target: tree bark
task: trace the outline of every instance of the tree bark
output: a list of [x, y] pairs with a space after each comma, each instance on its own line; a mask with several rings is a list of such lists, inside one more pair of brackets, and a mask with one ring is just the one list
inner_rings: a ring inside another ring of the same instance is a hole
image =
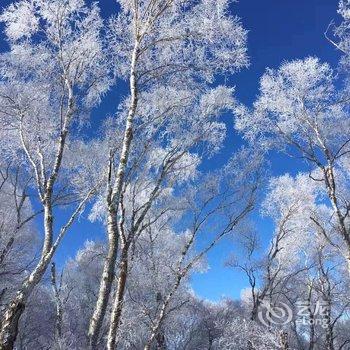
[[128, 269], [128, 246], [123, 242], [121, 249], [121, 256], [119, 272], [117, 289], [114, 301], [111, 317], [109, 330], [108, 334], [107, 345], [107, 350], [115, 350], [117, 342], [117, 333], [120, 323], [121, 316], [126, 284]]
[[56, 272], [56, 267], [54, 262], [52, 262], [51, 265], [51, 282], [52, 288], [54, 295], [56, 307], [55, 324], [55, 340], [57, 348], [57, 349], [61, 349], [62, 345], [63, 323], [63, 306], [60, 294], [60, 285], [59, 287], [57, 283]]
[[166, 311], [171, 300], [174, 294], [177, 290], [180, 285], [181, 282], [184, 275], [185, 274], [178, 274], [176, 281], [172, 289], [165, 298], [163, 302], [154, 325], [151, 330], [151, 333], [144, 348], [144, 350], [150, 350], [153, 342], [159, 332], [161, 326], [164, 319], [166, 315]]
[[[53, 188], [58, 176], [61, 166], [70, 122], [74, 112], [74, 96], [72, 87], [68, 81], [65, 82], [68, 92], [68, 99], [67, 112], [65, 116], [63, 126], [60, 133], [55, 160], [50, 176], [46, 177], [44, 173], [38, 176], [39, 172], [37, 166], [33, 161], [24, 140], [22, 129], [20, 129], [20, 134], [23, 148], [28, 158], [32, 164], [37, 177], [37, 183], [39, 195], [44, 209], [44, 241], [40, 259], [35, 269], [24, 281], [5, 311], [4, 316], [1, 322], [0, 339], [0, 350], [12, 350], [18, 333], [18, 325], [20, 318], [24, 311], [27, 301], [35, 286], [39, 283], [46, 271], [59, 242], [68, 228], [72, 223], [78, 212], [76, 211], [71, 217], [67, 224], [63, 227], [55, 244], [53, 244], [53, 223], [52, 200]], [[80, 211], [82, 203], [77, 207]]]
[[89, 344], [91, 349], [96, 349], [98, 342], [100, 332], [107, 307], [113, 283], [115, 271], [115, 265], [117, 256], [118, 242], [118, 238], [116, 218], [116, 214], [113, 210], [109, 210], [107, 222], [108, 242], [108, 252], [104, 262], [104, 264], [98, 297], [93, 315], [90, 321], [89, 330]]
[[39, 283], [47, 269], [50, 260], [54, 251], [50, 251], [47, 255], [40, 260], [36, 268], [23, 283], [20, 290], [16, 294], [16, 295], [10, 303], [7, 308], [4, 314], [3, 319], [1, 323], [0, 340], [0, 350], [12, 350], [14, 346], [17, 337], [18, 331], [18, 325], [20, 318], [24, 312], [27, 301], [35, 286]]
[[329, 161], [329, 165], [325, 168], [323, 170], [326, 187], [330, 201], [337, 218], [341, 235], [346, 245], [347, 249], [347, 255], [346, 257], [347, 261], [347, 265], [349, 276], [350, 274], [350, 233], [346, 225], [345, 221], [347, 216], [342, 213], [339, 206], [337, 194], [336, 189], [336, 182], [334, 174], [334, 168], [333, 164]]
[[334, 339], [333, 328], [331, 320], [331, 304], [329, 300], [326, 302], [328, 303], [325, 316], [326, 324], [327, 325], [326, 332], [326, 349], [329, 350], [335, 350], [334, 343]]
[[53, 222], [51, 202], [51, 196], [48, 194], [44, 207], [44, 220], [45, 238], [42, 250], [41, 258], [34, 270], [23, 283], [13, 299], [9, 304], [4, 314], [3, 319], [1, 322], [0, 339], [0, 350], [12, 350], [18, 333], [18, 325], [20, 318], [24, 312], [27, 301], [34, 288], [40, 281], [47, 269], [49, 262], [55, 250], [52, 249], [53, 230]]
[[[136, 39], [131, 59], [130, 78], [129, 80], [131, 96], [131, 103], [129, 109], [123, 138], [121, 154], [116, 177], [112, 191], [108, 194], [107, 202], [109, 206], [108, 230], [109, 242], [109, 252], [105, 261], [103, 275], [100, 286], [99, 294], [91, 321], [89, 330], [90, 344], [91, 349], [96, 349], [98, 338], [101, 328], [110, 294], [111, 288], [110, 278], [113, 278], [114, 272], [114, 268], [116, 261], [116, 253], [118, 242], [117, 216], [125, 172], [129, 156], [130, 149], [133, 136], [133, 123], [138, 101], [136, 67], [139, 48], [139, 44]], [[118, 325], [113, 325], [111, 320], [108, 343], [114, 343], [116, 338], [116, 333]]]

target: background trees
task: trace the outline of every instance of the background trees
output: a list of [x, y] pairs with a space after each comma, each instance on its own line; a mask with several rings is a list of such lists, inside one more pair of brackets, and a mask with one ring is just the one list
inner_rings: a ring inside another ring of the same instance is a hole
[[335, 74], [329, 65], [320, 63], [317, 58], [306, 58], [308, 59], [285, 63], [276, 71], [269, 69], [261, 79], [260, 95], [255, 103], [252, 112], [238, 106], [237, 112], [239, 116], [236, 126], [245, 133], [245, 137], [251, 140], [256, 140], [262, 148], [267, 149], [276, 148], [300, 157], [309, 164], [310, 176], [314, 181], [323, 184], [323, 190], [332, 208], [334, 217], [337, 221], [337, 234], [343, 239], [347, 251], [342, 250], [343, 257], [349, 262], [349, 235], [348, 228], [349, 200], [347, 192], [347, 173], [346, 166], [349, 153], [349, 137], [348, 98], [346, 90], [338, 91], [335, 86], [336, 81]]

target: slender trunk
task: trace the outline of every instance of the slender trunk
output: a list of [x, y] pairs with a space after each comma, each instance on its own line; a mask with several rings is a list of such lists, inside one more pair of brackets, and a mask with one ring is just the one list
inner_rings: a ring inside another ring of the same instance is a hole
[[[0, 340], [0, 350], [12, 350], [18, 333], [18, 325], [20, 318], [24, 311], [27, 301], [36, 285], [40, 282], [45, 273], [56, 250], [68, 229], [72, 224], [77, 216], [81, 211], [93, 191], [90, 191], [83, 201], [82, 200], [66, 224], [62, 228], [54, 244], [50, 246], [47, 242], [51, 240], [52, 243], [52, 213], [45, 213], [45, 218], [49, 220], [43, 225], [48, 232], [45, 231], [45, 241], [43, 246], [48, 248], [48, 251], [43, 251], [40, 259], [34, 270], [30, 274], [24, 281], [5, 311], [1, 321]], [[45, 205], [45, 211], [50, 210], [51, 207]]]
[[[92, 189], [80, 203], [67, 222], [62, 228], [54, 244], [52, 244], [52, 220], [51, 205], [44, 205], [45, 216], [45, 239], [41, 257], [35, 268], [24, 281], [14, 297], [7, 307], [1, 320], [0, 339], [0, 350], [12, 350], [18, 333], [18, 325], [20, 318], [24, 311], [27, 301], [36, 285], [40, 282], [46, 271], [55, 252], [68, 229], [72, 224], [79, 213], [80, 213], [86, 202], [94, 191]], [[48, 251], [43, 250], [47, 246]], [[49, 240], [51, 243], [51, 247], [48, 242]], [[49, 210], [49, 214], [45, 212]]]
[[119, 201], [123, 184], [124, 176], [128, 160], [130, 149], [131, 144], [133, 136], [133, 124], [138, 102], [137, 79], [136, 69], [137, 59], [139, 48], [139, 44], [136, 40], [134, 47], [131, 60], [130, 77], [129, 81], [131, 97], [131, 100], [127, 118], [126, 123], [123, 139], [121, 154], [116, 177], [113, 189], [110, 200], [115, 207], [116, 214], [118, 210]]
[[40, 178], [37, 165], [33, 162], [23, 137], [22, 129], [20, 133], [24, 150], [32, 164], [37, 175], [37, 183], [39, 195], [43, 205], [44, 213], [44, 241], [40, 259], [34, 270], [24, 281], [5, 311], [1, 324], [0, 335], [0, 350], [12, 350], [17, 337], [19, 320], [25, 309], [27, 301], [36, 285], [40, 282], [48, 267], [51, 259], [60, 241], [82, 207], [85, 200], [81, 202], [77, 209], [73, 214], [67, 224], [63, 226], [55, 244], [53, 244], [53, 223], [52, 200], [53, 189], [60, 170], [63, 158], [69, 126], [75, 109], [73, 89], [69, 81], [65, 81], [68, 93], [68, 101], [67, 110], [59, 137], [55, 159], [50, 176], [47, 179], [43, 170]]
[[20, 318], [24, 312], [27, 301], [35, 286], [39, 283], [46, 271], [54, 251], [52, 249], [52, 240], [53, 234], [52, 230], [53, 224], [52, 213], [52, 209], [49, 196], [44, 208], [44, 218], [45, 240], [43, 246], [41, 257], [35, 269], [26, 279], [6, 309], [1, 323], [0, 338], [0, 350], [12, 350], [18, 333], [18, 325]]
[[327, 327], [326, 330], [326, 349], [329, 350], [335, 350], [334, 345], [334, 339], [333, 328], [331, 320], [331, 303], [328, 301], [325, 317]]
[[182, 268], [182, 265], [186, 258], [188, 252], [192, 246], [195, 240], [196, 234], [200, 226], [195, 222], [194, 229], [188, 241], [185, 245], [180, 258], [177, 265], [176, 278], [174, 282], [173, 287], [164, 299], [161, 307], [158, 313], [155, 317], [155, 321], [152, 322], [151, 333], [144, 347], [144, 350], [150, 350], [153, 342], [158, 333], [166, 315], [167, 310], [170, 303], [173, 297], [180, 285], [182, 280], [188, 273], [192, 268], [196, 262], [197, 262], [218, 242], [229, 232], [230, 232], [245, 215], [251, 211], [253, 207], [250, 201], [245, 208], [233, 219], [230, 222], [222, 231], [221, 233], [216, 236], [209, 245], [194, 257], [186, 266]]
[[[120, 158], [115, 181], [112, 192], [108, 195], [107, 202], [110, 202], [114, 218], [109, 218], [113, 223], [113, 231], [107, 232], [112, 234], [109, 238], [111, 244], [117, 246], [118, 238], [118, 234], [116, 222], [119, 204], [124, 178], [124, 176], [128, 160], [131, 144], [133, 137], [133, 123], [138, 101], [137, 82], [136, 67], [139, 48], [139, 43], [136, 39], [131, 59], [130, 78], [129, 85], [130, 83], [131, 100], [124, 133]], [[111, 286], [106, 283], [102, 277], [100, 288], [98, 300], [97, 300], [94, 314], [90, 323], [90, 329], [89, 333], [90, 337], [90, 343], [93, 350], [96, 347], [97, 341], [105, 314], [106, 306], [102, 306], [108, 301], [111, 289]], [[105, 271], [109, 270], [114, 272], [114, 267], [116, 260], [116, 252], [114, 252], [113, 247], [109, 246], [109, 250], [111, 253], [111, 259], [106, 258], [105, 265]], [[112, 322], [111, 320], [108, 340], [108, 344], [112, 344], [115, 343], [118, 324]], [[92, 320], [95, 316], [97, 320]], [[118, 290], [119, 288], [119, 281], [118, 279]], [[117, 298], [114, 303], [117, 304]], [[120, 280], [123, 281], [124, 277]], [[116, 314], [114, 317], [118, 317]]]
[[89, 340], [91, 349], [96, 349], [98, 342], [100, 332], [107, 307], [114, 278], [118, 244], [118, 236], [116, 219], [116, 215], [113, 210], [109, 210], [108, 214], [107, 223], [108, 241], [109, 239], [108, 252], [104, 264], [97, 301], [93, 315], [90, 321], [89, 330]]
[[[57, 246], [53, 246], [53, 227], [52, 198], [53, 188], [57, 178], [62, 162], [65, 145], [68, 132], [68, 127], [74, 111], [74, 103], [73, 90], [69, 83], [70, 82], [66, 82], [68, 91], [68, 108], [63, 127], [60, 134], [55, 160], [51, 174], [46, 181], [44, 172], [42, 175], [43, 180], [42, 184], [37, 176], [39, 194], [42, 200], [44, 211], [44, 237], [45, 237], [40, 260], [34, 270], [24, 281], [5, 311], [1, 324], [0, 337], [0, 350], [12, 350], [18, 333], [18, 325], [20, 318], [24, 311], [27, 301], [35, 286], [39, 283], [46, 271]], [[21, 134], [22, 141], [24, 149], [30, 161], [31, 157], [23, 139], [23, 135]], [[37, 167], [33, 162], [34, 170], [38, 173]], [[42, 186], [44, 189], [43, 197], [41, 190]]]
[[[66, 224], [62, 228], [54, 244], [52, 244], [52, 220], [51, 205], [44, 205], [45, 216], [45, 239], [41, 257], [35, 268], [24, 281], [14, 297], [5, 310], [4, 315], [1, 321], [0, 340], [0, 350], [12, 350], [18, 333], [18, 325], [20, 318], [24, 311], [27, 301], [36, 285], [40, 282], [45, 273], [56, 250], [68, 229], [72, 224], [77, 216], [81, 211], [93, 191], [92, 189], [88, 194], [80, 203], [75, 210]], [[43, 250], [46, 247], [48, 251]], [[51, 242], [51, 245], [47, 242]]]
[[347, 266], [349, 275], [350, 275], [350, 247], [348, 250], [348, 254], [346, 258], [347, 262]]
[[308, 297], [307, 301], [308, 305], [308, 310], [310, 325], [309, 345], [308, 350], [314, 350], [315, 342], [315, 322], [314, 313], [311, 306], [312, 300], [312, 295], [313, 287], [312, 282], [309, 286]]
[[309, 345], [308, 350], [314, 350], [315, 344], [315, 326], [314, 322], [315, 322], [314, 318], [314, 314], [312, 313], [311, 309], [309, 309], [309, 313], [310, 329], [310, 334]]
[[18, 332], [18, 325], [20, 318], [24, 312], [27, 301], [33, 290], [35, 286], [39, 283], [46, 271], [50, 260], [52, 256], [51, 250], [50, 253], [41, 259], [38, 264], [36, 268], [23, 283], [20, 289], [15, 296], [8, 306], [4, 314], [3, 318], [1, 322], [0, 341], [0, 350], [12, 350], [14, 346]]
[[257, 319], [260, 303], [260, 298], [258, 294], [257, 296], [253, 297], [253, 305], [251, 313], [251, 319], [252, 321], [256, 321]]
[[41, 255], [43, 258], [49, 252], [52, 246], [53, 242], [53, 217], [51, 199], [51, 194], [48, 194], [46, 200], [45, 199], [44, 210], [44, 225], [45, 237]]
[[56, 273], [56, 267], [54, 262], [52, 262], [51, 267], [51, 282], [52, 288], [54, 295], [56, 307], [55, 324], [55, 340], [57, 348], [57, 349], [61, 349], [62, 345], [63, 319], [63, 307], [60, 295], [60, 288], [57, 284]]
[[169, 304], [174, 294], [178, 288], [181, 282], [183, 275], [179, 274], [173, 287], [173, 288], [165, 298], [163, 302], [162, 306], [154, 324], [154, 325], [151, 330], [151, 333], [147, 342], [145, 346], [144, 345], [144, 350], [150, 350], [153, 342], [159, 332], [161, 326], [166, 315], [166, 311]]
[[348, 272], [350, 275], [350, 234], [345, 222], [346, 216], [342, 214], [341, 210], [339, 206], [336, 190], [336, 183], [334, 173], [334, 168], [330, 163], [327, 168], [323, 170], [326, 187], [328, 192], [328, 196], [330, 200], [338, 222], [341, 235], [346, 245], [347, 249], [347, 264]]
[[122, 311], [126, 284], [128, 269], [128, 245], [123, 242], [121, 249], [121, 256], [119, 272], [117, 289], [114, 301], [111, 317], [109, 330], [108, 334], [107, 345], [107, 350], [115, 350], [117, 342], [117, 333], [120, 323]]

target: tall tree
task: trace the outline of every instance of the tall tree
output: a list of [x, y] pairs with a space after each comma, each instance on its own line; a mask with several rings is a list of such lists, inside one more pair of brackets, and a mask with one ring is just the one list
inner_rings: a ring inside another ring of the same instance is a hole
[[349, 174], [350, 120], [348, 116], [349, 106], [349, 98], [346, 91], [336, 89], [337, 77], [329, 65], [321, 62], [316, 58], [309, 58], [285, 63], [277, 70], [268, 69], [260, 81], [260, 93], [251, 110], [241, 106], [237, 107], [237, 116], [236, 127], [243, 132], [246, 138], [252, 142], [256, 142], [265, 150], [275, 149], [283, 151], [293, 156], [300, 157], [309, 164], [310, 176], [314, 181], [323, 184], [323, 189], [337, 222], [338, 237], [342, 237], [345, 247], [342, 251], [350, 273], [350, 231], [347, 223], [349, 219], [350, 197], [348, 192]]
[[[117, 15], [110, 23], [110, 41], [115, 57], [117, 75], [128, 82], [130, 95], [122, 106], [124, 113], [121, 114], [124, 127], [123, 136], [119, 148], [110, 150], [110, 165], [107, 170], [108, 176], [106, 196], [107, 228], [109, 247], [102, 276], [99, 294], [89, 328], [90, 341], [92, 348], [96, 346], [111, 289], [115, 266], [118, 238], [122, 239], [118, 224], [119, 204], [137, 122], [136, 118], [146, 106], [139, 103], [144, 93], [153, 93], [154, 100], [148, 102], [155, 104], [161, 93], [169, 89], [176, 91], [190, 89], [198, 94], [209, 83], [213, 82], [216, 74], [235, 71], [247, 65], [246, 44], [246, 33], [237, 19], [228, 15], [228, 1], [215, 1], [209, 0], [184, 2], [175, 0], [168, 1], [150, 0], [148, 1], [120, 1], [121, 8]], [[164, 114], [156, 126], [157, 130], [162, 131], [162, 121], [166, 115], [173, 112], [163, 109]], [[116, 329], [111, 331], [111, 347], [113, 347]]]
[[[18, 323], [30, 295], [45, 273], [52, 257], [66, 232], [82, 209], [94, 190], [90, 188], [85, 192], [75, 191], [73, 184], [70, 180], [81, 164], [72, 165], [66, 158], [67, 144], [74, 138], [71, 134], [73, 128], [85, 113], [97, 102], [110, 83], [100, 34], [102, 23], [97, 6], [87, 7], [83, 1], [49, 1], [43, 0], [29, 1], [23, 0], [9, 6], [5, 9], [0, 18], [5, 23], [5, 31], [10, 48], [8, 52], [1, 55], [0, 112], [1, 123], [7, 134], [8, 147], [17, 147], [18, 151], [24, 155], [23, 169], [34, 177], [39, 204], [44, 211], [43, 226], [44, 237], [40, 257], [35, 267], [23, 282], [8, 306], [1, 321], [0, 342], [0, 349], [5, 350], [13, 348], [18, 330]], [[67, 222], [60, 227], [56, 238], [54, 230], [54, 207], [70, 203], [79, 202], [73, 209]]]
[[[149, 337], [143, 350], [149, 350], [157, 336], [165, 319], [172, 310], [171, 304], [184, 279], [188, 278], [194, 268], [198, 266], [212, 248], [237, 228], [253, 209], [260, 180], [260, 157], [251, 155], [244, 149], [230, 160], [224, 169], [215, 174], [209, 174], [201, 180], [202, 185], [188, 192], [186, 198], [188, 208], [183, 215], [189, 217], [189, 222], [185, 221], [187, 225], [187, 239], [181, 250], [180, 256], [174, 263], [173, 281], [165, 295], [160, 298], [160, 304], [156, 311], [151, 324]], [[200, 238], [207, 241], [203, 248], [199, 249], [194, 248]], [[242, 159], [251, 159], [243, 165]]]

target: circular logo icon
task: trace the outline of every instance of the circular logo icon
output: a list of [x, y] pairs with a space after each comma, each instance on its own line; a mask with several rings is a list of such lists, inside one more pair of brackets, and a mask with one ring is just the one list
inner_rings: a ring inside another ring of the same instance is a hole
[[276, 305], [272, 305], [267, 302], [262, 302], [261, 309], [258, 314], [258, 317], [261, 323], [268, 327], [272, 325], [285, 325], [291, 322], [293, 317], [293, 313], [291, 309], [286, 303], [280, 302]]

